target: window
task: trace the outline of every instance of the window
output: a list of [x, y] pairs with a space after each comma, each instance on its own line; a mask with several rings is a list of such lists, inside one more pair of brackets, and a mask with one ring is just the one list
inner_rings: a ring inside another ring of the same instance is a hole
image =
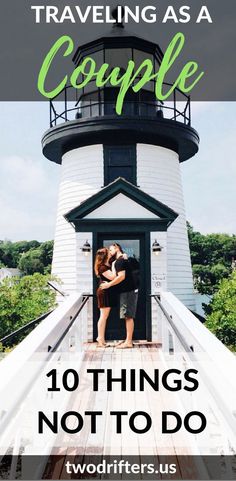
[[137, 181], [136, 176], [136, 145], [130, 145], [128, 146], [104, 146], [104, 186], [109, 184], [119, 177], [123, 177], [128, 181], [136, 185]]

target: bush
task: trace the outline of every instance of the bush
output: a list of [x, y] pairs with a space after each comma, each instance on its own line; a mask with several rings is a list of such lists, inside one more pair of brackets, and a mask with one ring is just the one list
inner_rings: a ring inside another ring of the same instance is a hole
[[44, 265], [41, 259], [41, 253], [39, 248], [37, 249], [32, 249], [25, 253], [23, 253], [21, 257], [18, 265], [21, 272], [25, 275], [31, 275], [37, 272], [41, 273], [42, 275], [44, 272]]
[[47, 281], [52, 277], [48, 275], [43, 275], [39, 273], [36, 273], [31, 276], [26, 276], [22, 278], [6, 278], [0, 285], [0, 339], [6, 335], [21, 327], [56, 306], [56, 293], [48, 286]]
[[12, 242], [7, 240], [5, 241], [0, 241], [0, 267], [4, 267], [14, 268], [18, 267], [25, 275], [30, 275], [36, 272], [44, 273], [50, 272], [52, 259], [53, 249], [53, 241], [48, 241], [41, 243], [35, 240], [29, 241], [24, 241]]
[[195, 289], [202, 294], [212, 294], [218, 290], [220, 280], [224, 278], [228, 278], [232, 271], [232, 259], [236, 257], [236, 236], [227, 234], [208, 234], [204, 235], [194, 230], [192, 226], [187, 222], [191, 259], [193, 268], [194, 282]]
[[207, 317], [206, 326], [228, 347], [232, 350], [236, 351], [236, 272], [235, 270], [228, 279], [223, 279], [220, 283], [218, 292], [214, 294], [213, 299], [207, 309], [211, 311]]

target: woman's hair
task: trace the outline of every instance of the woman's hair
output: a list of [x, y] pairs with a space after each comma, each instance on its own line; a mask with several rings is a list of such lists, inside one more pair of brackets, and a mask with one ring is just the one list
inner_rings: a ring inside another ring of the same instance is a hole
[[105, 264], [107, 260], [108, 256], [108, 249], [105, 247], [98, 249], [96, 253], [94, 266], [94, 270], [97, 277], [99, 274], [99, 270], [100, 266]]

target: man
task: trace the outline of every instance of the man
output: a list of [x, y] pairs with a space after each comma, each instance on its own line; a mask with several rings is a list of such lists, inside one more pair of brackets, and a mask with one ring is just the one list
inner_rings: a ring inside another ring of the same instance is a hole
[[134, 320], [136, 313], [138, 294], [138, 290], [134, 288], [134, 284], [131, 270], [128, 259], [124, 257], [124, 254], [120, 245], [116, 243], [110, 246], [109, 250], [112, 257], [114, 256], [116, 260], [113, 264], [113, 268], [116, 273], [116, 277], [112, 281], [103, 283], [100, 287], [103, 289], [107, 289], [113, 286], [117, 285], [120, 293], [120, 318], [125, 319], [126, 327], [126, 339], [117, 344], [118, 349], [133, 348], [133, 341], [132, 343], [134, 328]]

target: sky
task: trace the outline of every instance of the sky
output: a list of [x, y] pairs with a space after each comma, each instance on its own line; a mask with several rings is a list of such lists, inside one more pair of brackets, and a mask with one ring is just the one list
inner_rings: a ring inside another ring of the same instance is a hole
[[[44, 241], [54, 238], [58, 193], [60, 178], [60, 166], [47, 160], [43, 155], [41, 149], [41, 139], [43, 134], [49, 127], [49, 106], [47, 102], [0, 102], [0, 239], [19, 240], [34, 240]], [[192, 106], [192, 125], [198, 132], [201, 138], [199, 153], [191, 159], [181, 164], [181, 168], [187, 220], [193, 225], [194, 229], [203, 233], [222, 232], [236, 235], [236, 102], [198, 103], [194, 102]]]

